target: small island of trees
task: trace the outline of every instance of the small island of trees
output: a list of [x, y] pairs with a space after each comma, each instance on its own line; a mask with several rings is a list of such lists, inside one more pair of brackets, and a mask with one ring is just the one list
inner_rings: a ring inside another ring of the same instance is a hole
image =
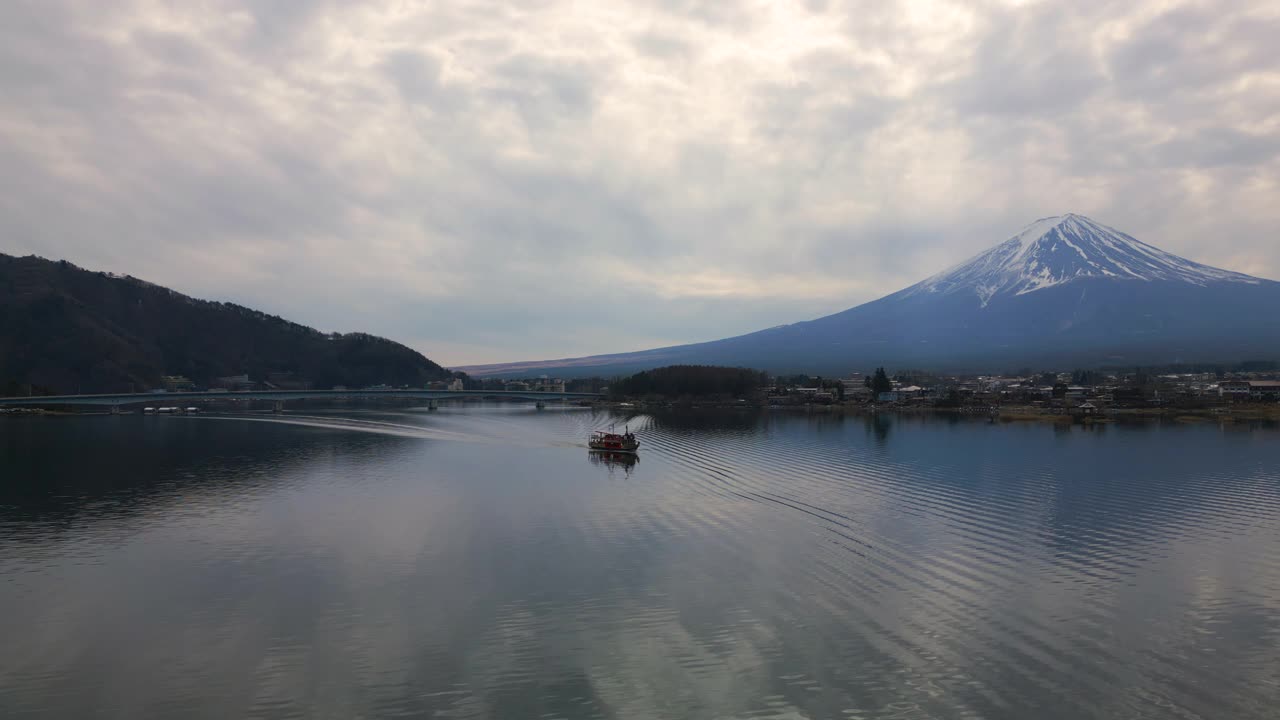
[[693, 365], [676, 365], [639, 372], [629, 377], [619, 379], [609, 384], [610, 395], [616, 398], [648, 398], [659, 397], [667, 399], [689, 398], [708, 399], [741, 399], [760, 394], [770, 383], [770, 376], [766, 373], [745, 368]]

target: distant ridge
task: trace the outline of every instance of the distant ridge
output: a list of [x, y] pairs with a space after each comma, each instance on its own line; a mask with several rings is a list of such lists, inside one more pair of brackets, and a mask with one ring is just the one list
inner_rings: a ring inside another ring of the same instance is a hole
[[459, 368], [473, 375], [557, 374], [566, 376], [611, 375], [677, 363], [737, 365], [783, 372], [838, 374], [884, 365], [902, 368], [987, 371], [1028, 367], [1059, 367], [1204, 361], [1229, 362], [1280, 357], [1280, 283], [1208, 266], [1176, 256], [1082, 215], [1069, 214], [1036, 220], [1008, 239], [958, 265], [893, 294], [829, 316], [720, 340], [628, 353]]
[[143, 391], [159, 386], [163, 375], [182, 375], [204, 386], [219, 377], [247, 374], [260, 381], [269, 373], [291, 373], [320, 387], [339, 385], [358, 387], [381, 383], [418, 385], [450, 376], [449, 372], [412, 349], [390, 340], [361, 333], [329, 334], [238, 305], [199, 300], [135, 278], [83, 270], [67, 262], [0, 254], [0, 395], [21, 394], [29, 387], [62, 393]]

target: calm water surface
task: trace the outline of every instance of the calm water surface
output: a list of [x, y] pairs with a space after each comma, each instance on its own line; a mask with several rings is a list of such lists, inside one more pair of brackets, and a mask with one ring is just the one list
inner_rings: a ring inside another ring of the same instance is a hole
[[283, 418], [127, 417], [0, 418], [0, 718], [468, 717], [472, 718], [1277, 718], [1280, 706], [1280, 431], [1205, 425], [1075, 428], [886, 418], [690, 413], [628, 418], [644, 444], [635, 466], [589, 458], [582, 440], [615, 418], [588, 410], [469, 406], [439, 410], [292, 414]]

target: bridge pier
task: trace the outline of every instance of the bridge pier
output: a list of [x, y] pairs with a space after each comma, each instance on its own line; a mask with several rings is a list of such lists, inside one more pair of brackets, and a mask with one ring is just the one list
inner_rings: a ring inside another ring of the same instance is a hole
[[273, 413], [279, 414], [284, 412], [284, 401], [276, 400], [273, 405]]
[[545, 402], [541, 400], [537, 400], [535, 404], [536, 409], [540, 410], [545, 409]]
[[428, 410], [433, 411], [438, 409], [438, 401], [435, 399], [430, 399], [428, 402]]

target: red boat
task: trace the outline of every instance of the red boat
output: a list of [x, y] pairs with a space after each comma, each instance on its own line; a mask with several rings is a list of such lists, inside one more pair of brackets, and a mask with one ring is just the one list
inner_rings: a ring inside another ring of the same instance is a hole
[[593, 451], [624, 453], [634, 453], [638, 450], [639, 442], [627, 428], [621, 435], [614, 432], [594, 431], [588, 441], [588, 447]]

